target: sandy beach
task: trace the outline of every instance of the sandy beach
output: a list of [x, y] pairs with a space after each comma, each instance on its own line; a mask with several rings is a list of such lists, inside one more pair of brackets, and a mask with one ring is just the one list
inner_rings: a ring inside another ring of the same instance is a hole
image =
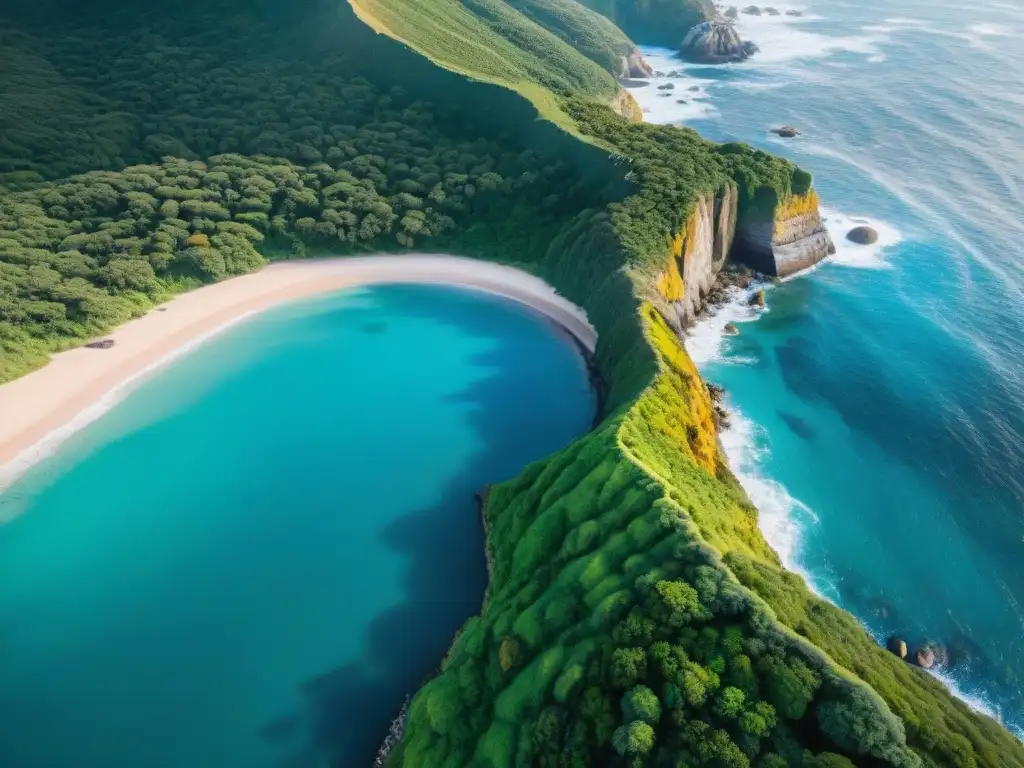
[[294, 300], [361, 285], [408, 282], [449, 284], [474, 288], [512, 299], [535, 309], [565, 328], [587, 349], [593, 351], [597, 336], [582, 310], [561, 297], [541, 279], [511, 267], [459, 257], [426, 254], [309, 260], [272, 264], [255, 273], [185, 293], [102, 337], [115, 341], [110, 349], [77, 348], [55, 355], [46, 367], [0, 387], [0, 490], [38, 459], [54, 451], [65, 438], [102, 414], [145, 377], [225, 329], [268, 308]]

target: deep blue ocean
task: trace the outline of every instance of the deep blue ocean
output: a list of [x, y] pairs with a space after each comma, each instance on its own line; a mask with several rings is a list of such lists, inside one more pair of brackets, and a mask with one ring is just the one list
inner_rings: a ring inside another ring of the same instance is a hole
[[[1024, 726], [1024, 81], [1024, 6], [1016, 2], [952, 2], [948, 0], [820, 0], [802, 5], [770, 3], [782, 11], [799, 10], [804, 16], [740, 17], [739, 30], [762, 47], [759, 55], [744, 64], [713, 67], [685, 66], [662, 49], [645, 51], [655, 68], [667, 74], [655, 83], [675, 83], [668, 97], [652, 85], [633, 91], [653, 122], [683, 123], [718, 141], [740, 141], [783, 154], [813, 172], [839, 252], [831, 261], [772, 290], [763, 315], [732, 304], [696, 330], [688, 345], [708, 378], [727, 387], [734, 427], [723, 437], [732, 463], [760, 510], [763, 529], [789, 566], [802, 572], [817, 591], [854, 613], [880, 641], [897, 632], [912, 645], [929, 640], [947, 644], [953, 662], [939, 673], [964, 697], [1020, 731]], [[850, 227], [866, 221], [881, 232], [879, 245], [860, 248], [842, 241]], [[777, 139], [768, 129], [791, 123], [805, 134], [794, 140]], [[741, 336], [725, 338], [720, 331], [727, 320], [740, 321]]]
[[323, 755], [339, 756], [341, 765], [368, 765], [405, 697], [436, 669], [458, 627], [480, 608], [486, 581], [482, 529], [473, 494], [487, 483], [506, 479], [590, 429], [595, 406], [585, 367], [573, 343], [544, 319], [511, 302], [468, 291], [426, 286], [384, 286], [341, 293], [274, 309], [220, 335], [149, 380], [0, 495], [0, 766], [15, 768], [181, 768], [185, 766], [252, 768], [326, 764]]

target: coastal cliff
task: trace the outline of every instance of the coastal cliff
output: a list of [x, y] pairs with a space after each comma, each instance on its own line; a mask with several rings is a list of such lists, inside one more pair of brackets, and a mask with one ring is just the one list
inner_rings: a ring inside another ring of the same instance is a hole
[[785, 277], [813, 266], [835, 251], [835, 247], [820, 215], [818, 195], [813, 189], [803, 194], [794, 194], [766, 212], [746, 217], [738, 228], [735, 255], [736, 260], [760, 272], [777, 277]]
[[675, 235], [671, 244], [665, 269], [657, 278], [658, 293], [670, 304], [671, 310], [666, 317], [678, 331], [694, 321], [703, 301], [707, 296], [732, 249], [737, 229], [738, 194], [735, 185], [728, 184], [716, 194], [705, 193], [698, 198], [682, 230]]
[[[293, 258], [313, 249], [390, 251], [423, 243], [455, 253], [522, 265], [586, 311], [599, 337], [593, 361], [608, 387], [605, 418], [585, 437], [492, 489], [484, 504], [491, 578], [486, 604], [462, 627], [435, 675], [412, 697], [404, 736], [389, 759], [394, 766], [633, 765], [964, 765], [1024, 768], [1024, 748], [995, 723], [961, 706], [932, 678], [879, 647], [849, 615], [812, 595], [798, 576], [785, 571], [758, 528], [758, 517], [717, 446], [713, 402], [678, 335], [725, 261], [760, 252], [776, 274], [827, 254], [810, 177], [786, 161], [741, 145], [714, 145], [688, 129], [628, 122], [612, 113], [614, 58], [591, 59], [579, 52], [587, 30], [540, 23], [550, 18], [571, 21], [574, 0], [352, 0], [312, 19], [289, 5], [280, 16], [303, 24], [266, 26], [250, 3], [217, 10], [205, 3], [159, 18], [152, 9], [122, 20], [121, 36], [80, 34], [60, 58], [76, 82], [97, 84], [109, 113], [134, 115], [136, 93], [153, 93], [137, 124], [187, 145], [200, 160], [163, 158], [156, 144], [130, 145], [116, 157], [148, 165], [51, 183], [0, 203], [0, 234], [21, 238], [4, 274], [18, 280], [17, 342], [69, 329], [62, 298], [75, 319], [92, 307], [106, 308], [77, 334], [115, 325], [139, 309], [143, 290], [184, 289], [177, 268], [197, 283], [256, 269], [268, 257]], [[630, 33], [644, 42], [680, 42], [660, 11], [692, 7], [690, 0], [592, 0], [591, 6], [644, 11], [652, 26]], [[68, 167], [49, 130], [75, 124], [56, 115], [30, 132], [48, 147], [27, 157], [45, 179], [92, 161], [85, 151]], [[175, 66], [154, 61], [152, 40], [138, 33], [148, 23], [181, 45], [156, 49]], [[286, 116], [289, 131], [258, 131], [266, 114]], [[215, 53], [218, 66], [194, 71], [187, 63]], [[309, 29], [324, 30], [323, 50], [311, 49]], [[77, 275], [64, 290], [53, 290], [55, 275]], [[199, 233], [209, 235], [210, 249], [188, 244]], [[37, 48], [56, 56], [61, 49], [48, 40]], [[80, 221], [98, 222], [97, 230], [75, 231]], [[38, 270], [45, 246], [53, 270]], [[453, 34], [473, 45], [449, 46]]]
[[639, 104], [636, 100], [626, 89], [621, 88], [611, 104], [611, 108], [618, 114], [633, 122], [643, 122], [643, 113]]

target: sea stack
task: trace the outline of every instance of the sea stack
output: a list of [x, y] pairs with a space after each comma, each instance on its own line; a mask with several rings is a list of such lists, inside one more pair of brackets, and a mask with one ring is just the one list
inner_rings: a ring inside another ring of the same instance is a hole
[[680, 47], [680, 53], [685, 59], [699, 63], [714, 64], [744, 61], [759, 50], [754, 43], [742, 41], [733, 24], [724, 18], [719, 18], [714, 20], [706, 21], [692, 28], [687, 34]]

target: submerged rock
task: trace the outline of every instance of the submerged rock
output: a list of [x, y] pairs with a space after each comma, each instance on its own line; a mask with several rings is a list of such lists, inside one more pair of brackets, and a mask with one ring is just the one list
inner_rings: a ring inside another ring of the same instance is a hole
[[894, 635], [888, 638], [886, 645], [887, 650], [902, 659], [906, 659], [908, 652], [906, 642]]
[[737, 31], [732, 23], [723, 19], [718, 19], [704, 22], [692, 28], [687, 34], [680, 47], [680, 53], [685, 58], [695, 62], [713, 64], [743, 61], [749, 58], [759, 50], [754, 43], [742, 41]]
[[771, 129], [771, 132], [776, 134], [781, 137], [786, 138], [793, 138], [801, 135], [799, 130], [789, 125], [779, 128]]
[[878, 232], [872, 228], [867, 226], [859, 226], [848, 232], [846, 236], [847, 240], [860, 245], [870, 245], [876, 243], [879, 237]]

